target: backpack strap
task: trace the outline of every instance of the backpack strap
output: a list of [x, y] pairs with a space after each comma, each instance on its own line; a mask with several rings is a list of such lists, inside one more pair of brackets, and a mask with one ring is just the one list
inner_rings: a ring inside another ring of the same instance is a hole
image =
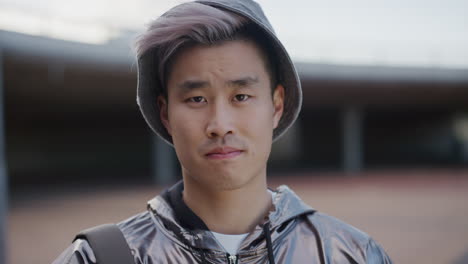
[[96, 258], [98, 264], [135, 264], [134, 258], [128, 245], [120, 229], [114, 224], [105, 224], [81, 231], [74, 239], [85, 239], [90, 245]]

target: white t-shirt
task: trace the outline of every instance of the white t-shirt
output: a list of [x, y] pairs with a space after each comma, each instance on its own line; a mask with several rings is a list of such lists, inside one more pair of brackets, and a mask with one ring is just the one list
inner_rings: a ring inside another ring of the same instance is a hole
[[224, 234], [213, 232], [212, 232], [218, 241], [230, 255], [236, 255], [238, 250], [241, 243], [248, 234], [249, 233], [243, 234], [236, 234], [232, 235]]
[[[241, 243], [245, 238], [248, 234], [249, 233], [241, 234], [225, 234], [217, 233], [212, 231], [213, 234], [218, 241], [230, 255], [236, 255], [238, 250]], [[273, 200], [276, 194], [276, 193], [269, 190], [268, 190], [272, 196]]]

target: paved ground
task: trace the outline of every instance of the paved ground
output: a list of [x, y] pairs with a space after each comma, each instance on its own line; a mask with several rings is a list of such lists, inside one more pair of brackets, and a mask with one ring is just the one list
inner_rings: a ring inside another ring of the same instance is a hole
[[[275, 187], [282, 183], [286, 183], [314, 208], [350, 223], [372, 235], [386, 250], [395, 263], [439, 263], [455, 264], [468, 263], [468, 171], [418, 171], [371, 172], [354, 176], [334, 174], [318, 175], [310, 175], [304, 174], [285, 177], [275, 177], [270, 180], [270, 186]], [[76, 231], [98, 224], [119, 221], [145, 208], [145, 202], [160, 191], [160, 187], [137, 185], [120, 185], [109, 187], [64, 189], [51, 187], [33, 191], [23, 190], [14, 194], [9, 217], [9, 244], [10, 264], [50, 263], [69, 243]]]

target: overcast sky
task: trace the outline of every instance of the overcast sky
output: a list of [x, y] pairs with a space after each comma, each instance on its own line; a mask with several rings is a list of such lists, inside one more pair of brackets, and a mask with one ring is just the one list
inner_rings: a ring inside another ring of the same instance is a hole
[[[298, 61], [321, 63], [364, 64], [468, 68], [468, 1], [464, 0], [332, 0], [259, 0], [279, 36], [294, 59]], [[113, 30], [117, 29], [141, 31], [146, 23], [176, 4], [184, 1], [140, 0], [125, 1], [115, 0], [41, 0], [0, 0], [0, 12], [6, 20], [8, 12], [21, 12], [30, 16], [35, 16], [98, 28], [96, 25]], [[47, 29], [41, 30], [47, 35]]]

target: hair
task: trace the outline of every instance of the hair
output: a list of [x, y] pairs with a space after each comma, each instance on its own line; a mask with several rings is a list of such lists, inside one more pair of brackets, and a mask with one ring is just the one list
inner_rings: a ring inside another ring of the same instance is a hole
[[156, 63], [160, 85], [163, 94], [167, 97], [167, 78], [170, 72], [173, 60], [182, 49], [195, 45], [212, 45], [221, 44], [226, 41], [242, 40], [251, 41], [256, 44], [260, 51], [268, 74], [269, 74], [271, 86], [273, 91], [278, 82], [275, 57], [273, 50], [267, 35], [261, 28], [251, 22], [246, 18], [229, 11], [224, 10], [198, 3], [191, 2], [182, 4], [173, 8], [149, 24], [147, 30], [136, 40], [136, 51], [138, 60], [144, 56], [152, 56]]

